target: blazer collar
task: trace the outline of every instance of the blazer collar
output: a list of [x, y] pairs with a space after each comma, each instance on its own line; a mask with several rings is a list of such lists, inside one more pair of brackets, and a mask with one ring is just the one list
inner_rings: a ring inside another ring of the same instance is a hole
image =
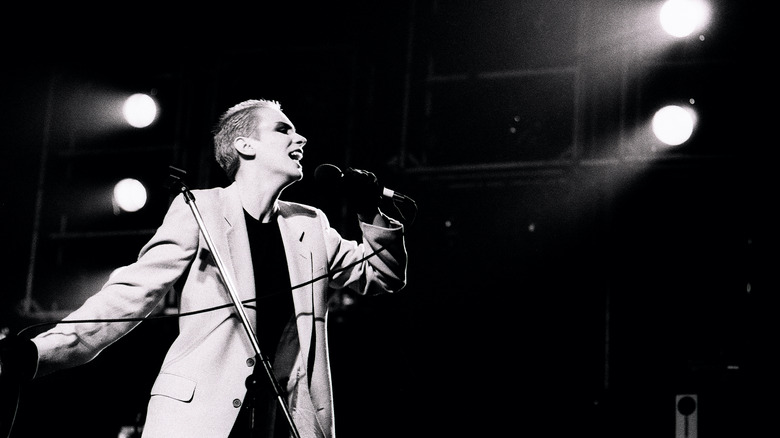
[[[309, 246], [307, 233], [303, 222], [296, 220], [295, 209], [286, 201], [277, 201], [274, 207], [277, 211], [276, 220], [279, 225], [286, 252], [288, 256], [288, 262], [294, 262], [298, 260], [289, 260], [291, 255], [302, 256], [308, 260], [311, 254]], [[244, 210], [240, 198], [238, 185], [234, 182], [224, 190], [223, 215], [228, 225], [228, 235], [230, 236], [237, 230], [241, 230], [240, 236], [246, 236], [246, 227], [244, 219]]]

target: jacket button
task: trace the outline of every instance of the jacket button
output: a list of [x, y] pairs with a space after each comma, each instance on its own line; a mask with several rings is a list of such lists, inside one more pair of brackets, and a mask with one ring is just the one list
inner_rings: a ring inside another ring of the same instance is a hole
[[254, 358], [248, 358], [246, 361], [246, 365], [249, 367], [251, 367], [255, 365], [255, 361]]
[[237, 398], [232, 401], [233, 407], [238, 408], [241, 406], [241, 400]]

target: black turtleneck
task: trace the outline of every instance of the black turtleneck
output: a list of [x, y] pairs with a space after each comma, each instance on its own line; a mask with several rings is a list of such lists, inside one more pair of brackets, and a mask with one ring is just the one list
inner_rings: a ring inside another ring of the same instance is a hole
[[[294, 311], [289, 273], [282, 239], [278, 224], [274, 217], [269, 223], [263, 223], [253, 218], [245, 211], [245, 220], [247, 227], [255, 278], [257, 319], [256, 333], [261, 351], [273, 364], [278, 343], [287, 324], [292, 318]], [[254, 369], [257, 385], [254, 392], [248, 393], [231, 432], [228, 438], [281, 437], [289, 437], [289, 426], [284, 415], [278, 412], [278, 402], [261, 364], [257, 363]], [[280, 381], [281, 386], [287, 384]]]
[[257, 301], [257, 336], [262, 352], [272, 363], [278, 342], [285, 327], [294, 312], [289, 274], [284, 248], [278, 224], [274, 217], [269, 223], [263, 223], [253, 218], [245, 211], [245, 216], [251, 250]]

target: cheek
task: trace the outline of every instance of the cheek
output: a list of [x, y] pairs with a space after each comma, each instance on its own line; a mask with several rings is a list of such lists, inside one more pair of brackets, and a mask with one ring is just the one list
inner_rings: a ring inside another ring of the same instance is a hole
[[271, 166], [280, 165], [286, 165], [290, 160], [288, 153], [286, 148], [269, 148], [261, 154], [259, 154], [257, 158], [267, 165]]

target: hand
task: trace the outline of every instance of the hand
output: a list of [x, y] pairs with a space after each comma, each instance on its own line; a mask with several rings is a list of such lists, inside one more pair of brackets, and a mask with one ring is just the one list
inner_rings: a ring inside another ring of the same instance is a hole
[[363, 217], [371, 218], [378, 213], [378, 209], [381, 198], [382, 189], [378, 182], [377, 178], [373, 173], [363, 170], [348, 168], [343, 172], [345, 194], [349, 205], [353, 207], [357, 213]]
[[4, 378], [17, 379], [20, 381], [29, 381], [33, 379], [37, 368], [38, 353], [36, 345], [30, 339], [20, 338], [13, 336], [8, 336], [0, 340], [0, 375]]

